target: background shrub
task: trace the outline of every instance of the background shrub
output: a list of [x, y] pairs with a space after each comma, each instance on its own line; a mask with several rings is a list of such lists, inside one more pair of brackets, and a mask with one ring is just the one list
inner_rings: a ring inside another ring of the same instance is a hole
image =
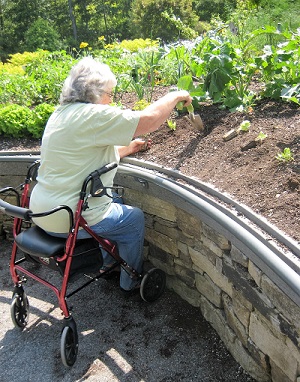
[[31, 109], [28, 107], [15, 104], [6, 105], [0, 109], [0, 133], [4, 136], [9, 136], [17, 138], [25, 136], [31, 136], [35, 138], [41, 138], [47, 121], [54, 110], [55, 106], [44, 103], [37, 106], [33, 109]]
[[15, 104], [11, 104], [4, 107], [0, 109], [0, 133], [5, 136], [20, 137], [26, 135], [28, 127], [34, 123], [34, 120], [32, 112], [28, 107]]
[[27, 129], [30, 134], [35, 138], [41, 138], [43, 134], [46, 124], [50, 116], [53, 112], [55, 110], [55, 106], [47, 104], [48, 103], [44, 103], [36, 106], [34, 110], [32, 110], [32, 119], [33, 123], [28, 125]]

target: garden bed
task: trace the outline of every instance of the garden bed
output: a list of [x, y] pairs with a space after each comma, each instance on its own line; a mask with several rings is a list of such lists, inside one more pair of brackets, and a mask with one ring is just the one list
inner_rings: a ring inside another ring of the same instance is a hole
[[[299, 107], [294, 104], [264, 100], [253, 107], [253, 111], [247, 114], [238, 112], [231, 113], [227, 110], [222, 110], [216, 105], [201, 105], [200, 113], [205, 127], [203, 132], [196, 131], [191, 126], [185, 115], [177, 116], [175, 112], [172, 118], [176, 123], [176, 130], [171, 130], [166, 122], [158, 131], [151, 134], [152, 146], [150, 150], [136, 155], [139, 159], [154, 162], [169, 168], [176, 169], [187, 175], [195, 177], [214, 186], [221, 191], [229, 194], [236, 200], [250, 207], [257, 213], [261, 215], [295, 240], [300, 242], [300, 127]], [[2, 137], [0, 145], [0, 150], [39, 150], [40, 140], [27, 139], [10, 139]], [[243, 120], [249, 120], [251, 124], [248, 132], [243, 132], [229, 141], [224, 141], [223, 136], [230, 130], [238, 127]], [[280, 162], [275, 158], [277, 154], [283, 151], [287, 146], [293, 154], [294, 160], [287, 162]], [[259, 144], [254, 147], [246, 149], [247, 144], [255, 139], [260, 132], [264, 133], [267, 137]], [[134, 95], [128, 94], [121, 97], [122, 104], [131, 108], [136, 100]], [[159, 88], [154, 95], [154, 100], [168, 90]]]

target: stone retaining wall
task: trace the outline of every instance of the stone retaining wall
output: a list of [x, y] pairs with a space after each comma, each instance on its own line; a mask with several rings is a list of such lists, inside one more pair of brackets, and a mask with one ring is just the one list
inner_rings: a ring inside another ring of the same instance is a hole
[[8, 186], [13, 186], [15, 187], [23, 182], [27, 171], [28, 167], [34, 160], [39, 158], [38, 156], [34, 156], [30, 157], [26, 155], [27, 159], [22, 160], [19, 158], [15, 160], [13, 156], [7, 159], [10, 159], [6, 161], [0, 161], [0, 188]]
[[180, 207], [180, 203], [174, 204], [168, 202], [168, 196], [163, 193], [161, 199], [155, 191], [155, 196], [151, 196], [151, 190], [137, 190], [141, 186], [134, 186], [133, 182], [126, 182], [125, 203], [140, 207], [146, 214], [146, 238], [148, 245], [147, 255], [152, 264], [164, 270], [167, 274], [167, 286], [191, 304], [199, 308], [205, 319], [211, 323], [230, 352], [243, 368], [259, 381], [290, 382], [300, 382], [300, 307], [294, 302], [236, 246], [231, 243], [225, 236]]
[[199, 309], [208, 322], [209, 321], [234, 357], [257, 381], [292, 382], [300, 382], [300, 307], [281, 290], [278, 283], [271, 279], [254, 260], [247, 255], [238, 241], [226, 234], [226, 229], [216, 229], [217, 225], [210, 223], [209, 219], [199, 218], [199, 214], [187, 201], [174, 199], [170, 193], [156, 185], [150, 185], [138, 178], [128, 176], [121, 173], [117, 177], [118, 184], [125, 186], [124, 202], [139, 207], [144, 211], [146, 220], [146, 239], [145, 256], [156, 266], [164, 270], [167, 275], [167, 286], [191, 304]]
[[[5, 161], [0, 160], [0, 189], [10, 186], [17, 187], [23, 183], [29, 166], [35, 160], [40, 158], [36, 156], [31, 157], [27, 156], [25, 160], [18, 158], [15, 159], [12, 157]], [[13, 219], [6, 215], [0, 214], [0, 240], [5, 237], [6, 239], [11, 240], [13, 239], [12, 230]], [[8, 203], [16, 204], [16, 200], [14, 196], [5, 197], [5, 201], [10, 202]], [[31, 187], [34, 185], [32, 183]]]

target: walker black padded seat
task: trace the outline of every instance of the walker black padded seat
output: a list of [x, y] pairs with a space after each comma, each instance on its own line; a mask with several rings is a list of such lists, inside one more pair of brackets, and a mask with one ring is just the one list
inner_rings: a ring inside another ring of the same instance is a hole
[[[66, 238], [61, 238], [49, 235], [43, 230], [37, 226], [33, 226], [16, 236], [15, 241], [19, 249], [24, 252], [25, 258], [31, 262], [43, 264], [57, 271], [63, 276], [66, 264], [66, 257], [63, 261], [58, 259], [64, 256], [66, 244]], [[76, 240], [74, 251], [72, 255], [73, 259], [70, 269], [70, 276], [77, 274], [99, 270], [103, 263], [102, 253], [101, 253], [98, 242], [92, 238]]]
[[37, 226], [33, 226], [17, 235], [15, 239], [18, 246], [23, 252], [36, 257], [54, 257], [60, 255], [64, 252], [65, 245], [67, 239], [51, 236]]

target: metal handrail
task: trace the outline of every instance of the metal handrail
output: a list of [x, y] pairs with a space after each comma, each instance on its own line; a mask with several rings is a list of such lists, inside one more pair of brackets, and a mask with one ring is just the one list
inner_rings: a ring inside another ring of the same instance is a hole
[[214, 205], [208, 202], [198, 195], [182, 187], [181, 184], [176, 184], [175, 182], [148, 171], [124, 164], [120, 164], [118, 173], [137, 178], [156, 185], [161, 189], [168, 191], [180, 199], [189, 203], [190, 207], [189, 212], [194, 213], [196, 211], [200, 212], [201, 217], [203, 221], [212, 225], [229, 240], [234, 244], [255, 264], [293, 300], [296, 304], [300, 306], [300, 263], [295, 265], [295, 270], [282, 258], [281, 258], [261, 240], [253, 235], [247, 228], [242, 226], [228, 214], [223, 213]]

